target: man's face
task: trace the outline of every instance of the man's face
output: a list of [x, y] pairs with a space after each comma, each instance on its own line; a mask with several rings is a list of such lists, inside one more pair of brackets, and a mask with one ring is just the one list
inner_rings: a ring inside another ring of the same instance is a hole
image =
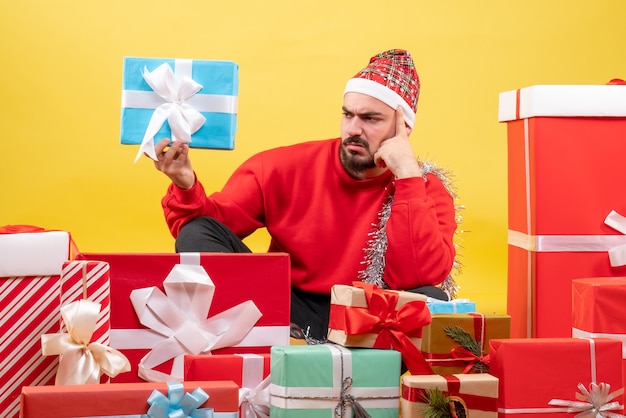
[[376, 175], [380, 174], [384, 169], [377, 168], [374, 162], [374, 155], [383, 141], [395, 135], [395, 110], [381, 101], [370, 96], [358, 93], [348, 93], [344, 96], [343, 113], [341, 124], [341, 132], [342, 144], [340, 150], [340, 157], [342, 164], [348, 173], [357, 178], [367, 178], [364, 172], [369, 171]]

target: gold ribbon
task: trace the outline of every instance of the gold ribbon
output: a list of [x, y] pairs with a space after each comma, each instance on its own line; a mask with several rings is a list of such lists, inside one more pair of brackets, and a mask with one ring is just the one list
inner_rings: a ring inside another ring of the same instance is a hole
[[59, 355], [60, 359], [55, 381], [55, 385], [87, 384], [100, 383], [100, 377], [104, 374], [112, 378], [123, 372], [130, 371], [130, 364], [128, 360], [123, 354], [116, 350], [100, 343], [90, 343], [91, 336], [95, 330], [100, 311], [100, 304], [95, 302], [83, 299], [71, 303], [61, 308], [61, 314], [68, 333], [45, 334], [41, 336], [42, 350], [43, 355]]

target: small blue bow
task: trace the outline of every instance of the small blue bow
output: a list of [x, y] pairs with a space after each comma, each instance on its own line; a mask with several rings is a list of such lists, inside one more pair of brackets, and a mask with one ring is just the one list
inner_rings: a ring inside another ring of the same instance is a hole
[[198, 387], [191, 393], [185, 393], [183, 384], [168, 382], [168, 396], [163, 395], [160, 391], [154, 390], [147, 401], [150, 406], [147, 415], [150, 418], [213, 418], [214, 414], [213, 408], [198, 408], [209, 399], [209, 395], [205, 391]]

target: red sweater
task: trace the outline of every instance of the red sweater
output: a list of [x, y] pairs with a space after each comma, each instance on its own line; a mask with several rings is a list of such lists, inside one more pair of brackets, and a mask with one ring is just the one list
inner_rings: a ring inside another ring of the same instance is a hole
[[[394, 175], [389, 171], [373, 179], [357, 180], [350, 177], [342, 167], [338, 156], [340, 139], [308, 142], [264, 151], [250, 158], [235, 171], [222, 190], [207, 196], [201, 183], [197, 181], [191, 189], [183, 190], [172, 184], [162, 202], [167, 223], [174, 238], [185, 223], [198, 216], [211, 216], [221, 221], [243, 239], [260, 227], [266, 227], [271, 237], [269, 251], [290, 253], [293, 286], [305, 291], [328, 294], [333, 284], [351, 284], [364, 268], [364, 251], [387, 194], [386, 188], [393, 188]], [[452, 269], [455, 253], [453, 238], [456, 227], [453, 199], [438, 178], [428, 173], [426, 182], [422, 177], [396, 180], [394, 201], [386, 228], [388, 242], [384, 279], [391, 289], [406, 289], [441, 283]]]

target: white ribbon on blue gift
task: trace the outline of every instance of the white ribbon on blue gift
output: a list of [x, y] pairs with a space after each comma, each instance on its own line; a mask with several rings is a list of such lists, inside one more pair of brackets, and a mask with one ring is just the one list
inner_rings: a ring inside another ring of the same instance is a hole
[[162, 64], [150, 73], [145, 66], [142, 75], [144, 79], [154, 91], [147, 91], [123, 90], [122, 95], [122, 107], [154, 109], [151, 119], [146, 130], [140, 147], [135, 160], [135, 163], [144, 153], [154, 160], [157, 160], [154, 144], [154, 137], [167, 120], [171, 130], [172, 141], [180, 140], [187, 143], [191, 141], [191, 137], [204, 123], [206, 119], [200, 112], [210, 112], [237, 113], [237, 96], [198, 94], [203, 86], [191, 78], [193, 60], [185, 59], [177, 59], [173, 62], [176, 68], [172, 69], [167, 63]]

